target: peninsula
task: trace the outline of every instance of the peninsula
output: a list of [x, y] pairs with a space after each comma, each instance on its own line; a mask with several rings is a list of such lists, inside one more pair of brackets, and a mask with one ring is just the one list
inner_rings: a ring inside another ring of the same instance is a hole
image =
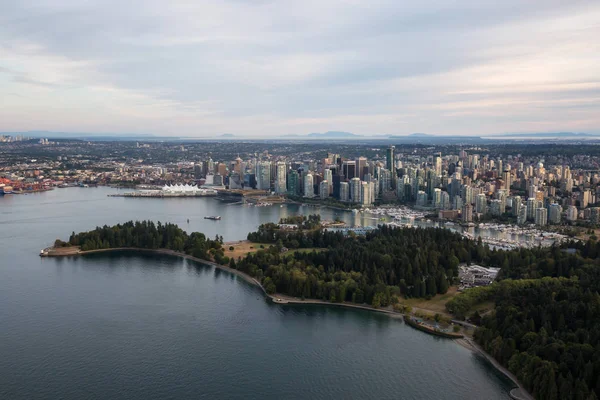
[[[383, 226], [361, 235], [329, 231], [320, 227], [318, 215], [261, 225], [257, 231], [249, 234], [248, 239], [256, 244], [243, 254], [224, 244], [221, 238], [209, 239], [200, 233], [187, 234], [175, 225], [146, 222], [128, 223], [72, 235], [68, 242], [57, 241], [54, 248], [43, 251], [44, 256], [72, 255], [126, 248], [181, 256], [227, 270], [258, 286], [275, 302], [325, 304], [370, 309], [398, 316], [414, 313], [419, 321], [434, 327], [433, 319], [444, 331], [446, 322], [468, 326], [478, 325], [470, 345], [489, 353], [506, 372], [522, 383], [521, 394], [527, 389], [537, 398], [574, 398], [566, 392], [592, 393], [599, 361], [597, 332], [600, 325], [599, 265], [600, 245], [593, 240], [586, 242], [567, 242], [548, 248], [509, 250], [495, 250], [479, 241], [474, 241], [443, 229], [417, 229]], [[456, 279], [459, 264], [471, 262], [501, 268], [497, 281], [488, 286], [474, 288], [446, 298], [445, 311], [431, 317], [410, 306], [412, 299], [433, 300], [445, 295]], [[569, 364], [565, 361], [571, 357], [579, 361]]]

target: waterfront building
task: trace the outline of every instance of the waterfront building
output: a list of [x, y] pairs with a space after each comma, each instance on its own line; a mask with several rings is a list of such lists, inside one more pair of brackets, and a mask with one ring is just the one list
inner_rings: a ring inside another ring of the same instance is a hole
[[441, 192], [440, 201], [440, 208], [444, 210], [447, 210], [451, 208], [450, 197], [448, 193], [449, 192], [443, 191]]
[[547, 224], [547, 217], [548, 213], [546, 208], [542, 207], [538, 207], [535, 211], [535, 218], [534, 220], [536, 225], [543, 226]]
[[256, 171], [257, 189], [260, 190], [270, 190], [271, 178], [270, 180], [271, 174], [271, 163], [266, 161], [262, 161], [257, 163], [256, 167]]
[[321, 199], [328, 199], [329, 197], [330, 192], [329, 191], [329, 184], [327, 180], [324, 180], [320, 183], [319, 188], [319, 194]]
[[285, 162], [277, 162], [276, 167], [275, 193], [282, 194], [287, 191], [287, 167]]
[[441, 206], [441, 202], [442, 192], [440, 188], [435, 188], [433, 191], [433, 206], [436, 208], [442, 208]]
[[471, 204], [467, 203], [462, 206], [462, 210], [461, 211], [462, 213], [461, 217], [463, 222], [472, 222], [473, 220], [473, 207]]
[[339, 199], [344, 202], [348, 202], [350, 199], [350, 191], [348, 182], [340, 182], [339, 187]]
[[535, 215], [535, 211], [538, 207], [538, 203], [536, 199], [531, 197], [527, 199], [527, 219], [532, 220], [534, 219]]
[[490, 214], [493, 216], [498, 216], [502, 215], [501, 207], [502, 203], [501, 200], [497, 199], [493, 199], [495, 200], [491, 200], [490, 205]]
[[549, 222], [555, 224], [559, 224], [561, 221], [562, 208], [559, 204], [553, 203], [554, 204], [550, 204], [549, 210], [549, 214], [548, 218]]
[[333, 171], [329, 168], [325, 168], [323, 176], [324, 180], [325, 180], [328, 182], [329, 188], [329, 193], [332, 194], [333, 192]]
[[522, 200], [521, 196], [513, 196], [512, 199], [512, 215], [518, 217], [520, 210], [522, 206]]
[[292, 195], [299, 195], [300, 192], [299, 177], [298, 171], [293, 169], [289, 171], [288, 176], [288, 193]]
[[485, 195], [486, 194], [481, 193], [476, 196], [476, 198], [475, 209], [477, 213], [486, 215], [487, 211], [487, 199]]
[[357, 177], [353, 177], [355, 178], [350, 179], [350, 198], [353, 203], [360, 203], [361, 201], [361, 182], [359, 178]]
[[416, 204], [419, 206], [426, 206], [428, 201], [427, 195], [424, 191], [420, 191], [420, 189], [417, 193], [417, 197]]
[[528, 214], [528, 207], [524, 205], [522, 205], [519, 210], [519, 212], [517, 216], [517, 223], [520, 225], [522, 225], [526, 223], [528, 218], [527, 216]]
[[369, 205], [372, 203], [371, 200], [371, 191], [370, 184], [366, 182], [361, 182], [360, 187], [360, 203], [363, 205]]
[[314, 197], [314, 196], [313, 175], [309, 173], [305, 175], [304, 180], [304, 197], [310, 198]]

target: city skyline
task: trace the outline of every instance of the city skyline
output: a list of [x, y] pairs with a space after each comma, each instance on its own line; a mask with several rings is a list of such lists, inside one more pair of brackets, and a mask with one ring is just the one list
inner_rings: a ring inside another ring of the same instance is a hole
[[0, 117], [0, 131], [15, 132], [38, 130], [119, 134], [123, 132], [164, 136], [205, 138], [228, 133], [240, 137], [275, 137], [342, 130], [360, 135], [406, 135], [417, 132], [440, 135], [482, 136], [518, 132], [573, 132], [600, 133], [600, 68], [600, 46], [593, 38], [600, 36], [600, 4], [589, 1], [529, 3], [510, 1], [499, 4], [464, 1], [450, 8], [437, 0], [410, 6], [391, 1], [369, 2], [304, 2], [296, 7], [274, 2], [206, 2], [192, 5], [180, 3], [85, 3], [62, 1], [37, 4], [22, 2], [0, 5], [0, 90], [4, 93]]

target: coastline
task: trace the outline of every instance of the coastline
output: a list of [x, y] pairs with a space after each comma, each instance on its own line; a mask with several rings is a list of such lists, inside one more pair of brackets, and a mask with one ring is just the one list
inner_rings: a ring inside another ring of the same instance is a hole
[[[380, 309], [369, 306], [349, 303], [336, 303], [315, 299], [307, 299], [303, 300], [285, 295], [276, 293], [272, 295], [268, 294], [265, 289], [259, 281], [244, 272], [214, 262], [209, 260], [200, 259], [187, 254], [167, 249], [149, 249], [126, 247], [113, 248], [82, 251], [77, 248], [67, 247], [68, 251], [58, 252], [53, 254], [46, 252], [39, 255], [43, 257], [58, 257], [77, 256], [89, 254], [109, 252], [127, 251], [136, 252], [145, 252], [175, 256], [211, 266], [229, 272], [242, 278], [247, 282], [260, 288], [266, 297], [276, 304], [309, 305], [319, 305], [333, 307], [340, 307], [354, 309], [358, 309], [383, 313], [393, 318], [404, 318], [407, 314], [401, 313], [387, 309]], [[510, 390], [509, 394], [512, 399], [519, 400], [534, 400], [534, 397], [525, 389], [514, 375], [499, 363], [470, 338], [465, 337], [458, 339], [449, 339], [471, 351], [482, 356], [496, 369], [512, 381], [516, 387]]]

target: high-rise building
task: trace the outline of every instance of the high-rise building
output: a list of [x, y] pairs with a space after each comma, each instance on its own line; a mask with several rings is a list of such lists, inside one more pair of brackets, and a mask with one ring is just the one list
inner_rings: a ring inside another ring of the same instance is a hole
[[573, 205], [571, 205], [567, 207], [566, 218], [568, 221], [573, 221], [577, 220], [578, 214], [577, 207]]
[[461, 218], [463, 222], [472, 222], [473, 220], [473, 206], [469, 203], [462, 205], [462, 213]]
[[355, 178], [350, 179], [350, 200], [354, 203], [360, 203], [361, 201], [361, 182], [359, 178], [357, 177], [353, 177]]
[[501, 208], [501, 200], [497, 199], [493, 199], [495, 200], [491, 200], [490, 205], [490, 214], [493, 216], [498, 216], [502, 215]]
[[258, 162], [256, 167], [256, 171], [257, 189], [262, 190], [270, 190], [271, 163], [267, 161]]
[[277, 162], [276, 167], [275, 193], [282, 194], [287, 191], [287, 167], [285, 162]]
[[304, 180], [304, 197], [306, 197], [310, 198], [314, 197], [314, 196], [313, 175], [309, 173], [305, 175]]
[[512, 199], [512, 215], [518, 217], [520, 210], [522, 206], [522, 200], [521, 196], [513, 196]]
[[370, 205], [371, 203], [371, 191], [370, 184], [367, 182], [361, 182], [360, 187], [360, 203], [363, 205]]
[[329, 184], [327, 180], [324, 180], [320, 183], [319, 188], [319, 194], [321, 199], [328, 199], [329, 197], [330, 192], [329, 191]]
[[354, 161], [344, 161], [342, 165], [342, 172], [345, 177], [350, 180], [351, 179], [357, 176], [356, 169], [356, 162]]
[[519, 213], [517, 217], [517, 223], [520, 225], [522, 225], [526, 223], [528, 214], [528, 207], [524, 205], [523, 204], [519, 210]]
[[328, 182], [329, 188], [329, 193], [332, 194], [333, 192], [333, 172], [330, 168], [326, 168], [324, 171], [323, 178]]
[[395, 158], [394, 152], [396, 147], [392, 145], [387, 148], [386, 153], [386, 169], [387, 169], [393, 174], [391, 175], [395, 175]]
[[553, 203], [549, 205], [548, 221], [553, 224], [559, 224], [561, 221], [562, 208], [559, 204]]
[[527, 219], [532, 220], [534, 220], [535, 216], [535, 211], [538, 207], [538, 203], [536, 199], [531, 197], [527, 199]]
[[535, 211], [535, 217], [534, 221], [536, 225], [543, 226], [547, 224], [547, 215], [548, 217], [547, 209], [543, 207], [537, 207]]
[[417, 192], [416, 203], [419, 206], [426, 206], [428, 201], [428, 199], [427, 194], [423, 191], [418, 190], [420, 191]]
[[367, 159], [368, 158], [360, 156], [362, 157], [359, 157], [355, 160], [356, 174], [355, 176], [359, 177], [362, 180], [364, 180], [365, 169], [367, 166]]
[[340, 182], [339, 187], [339, 196], [340, 200], [344, 202], [348, 202], [350, 199], [350, 193], [349, 186], [348, 182]]
[[436, 153], [434, 156], [433, 160], [434, 170], [436, 175], [438, 176], [442, 175], [442, 160], [441, 153]]
[[476, 196], [475, 209], [477, 213], [486, 215], [487, 211], [487, 199], [485, 195], [486, 194], [481, 193]]
[[288, 174], [288, 193], [292, 195], [300, 195], [299, 175], [297, 170], [290, 170]]

